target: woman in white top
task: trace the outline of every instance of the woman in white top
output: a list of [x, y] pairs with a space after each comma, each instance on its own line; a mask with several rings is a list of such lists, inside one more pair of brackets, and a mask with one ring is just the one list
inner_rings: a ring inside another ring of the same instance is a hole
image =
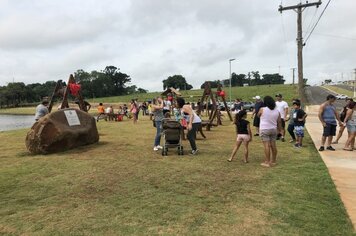
[[191, 154], [195, 155], [198, 151], [195, 141], [196, 139], [196, 134], [198, 130], [201, 125], [201, 120], [199, 116], [193, 111], [190, 105], [186, 105], [184, 99], [182, 98], [177, 98], [177, 107], [181, 109], [181, 111], [182, 115], [187, 122], [188, 123], [187, 130], [188, 130], [187, 137], [190, 143], [192, 149]]
[[282, 128], [281, 123], [281, 117], [279, 112], [276, 108], [276, 104], [274, 100], [271, 96], [265, 96], [264, 99], [264, 103], [266, 107], [261, 108], [258, 114], [260, 118], [260, 124], [259, 128], [262, 141], [264, 146], [265, 160], [261, 165], [266, 167], [270, 167], [276, 165], [277, 149], [276, 145], [276, 141], [278, 133], [281, 133]]

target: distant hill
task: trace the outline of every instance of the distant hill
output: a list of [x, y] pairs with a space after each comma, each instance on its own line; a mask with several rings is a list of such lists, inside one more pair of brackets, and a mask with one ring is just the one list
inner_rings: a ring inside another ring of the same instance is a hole
[[[258, 95], [262, 97], [268, 95], [275, 96], [275, 94], [280, 93], [284, 96], [284, 98], [288, 103], [293, 98], [297, 96], [297, 86], [289, 84], [290, 85], [261, 85], [257, 86], [237, 87], [232, 87], [232, 100], [239, 98], [245, 101], [253, 101], [252, 97]], [[89, 102], [94, 103], [100, 103], [98, 102], [107, 103], [128, 103], [132, 98], [137, 98], [139, 102], [147, 101], [160, 95], [162, 92], [150, 92], [152, 93], [133, 94], [121, 96], [108, 97], [88, 99]], [[199, 90], [194, 90], [180, 91], [185, 99], [190, 102], [197, 102], [202, 95], [203, 91], [202, 89], [197, 89]], [[226, 96], [226, 100], [229, 101], [229, 88], [225, 88]], [[213, 93], [217, 89], [212, 89]]]

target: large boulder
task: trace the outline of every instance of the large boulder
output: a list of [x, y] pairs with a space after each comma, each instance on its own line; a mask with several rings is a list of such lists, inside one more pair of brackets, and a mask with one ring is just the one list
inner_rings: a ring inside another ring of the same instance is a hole
[[70, 149], [80, 146], [91, 144], [95, 143], [99, 141], [99, 135], [97, 130], [95, 118], [87, 113], [77, 109], [70, 108], [53, 112], [39, 119], [31, 128], [31, 130], [27, 133], [26, 142], [26, 147], [31, 153], [38, 154], [44, 154], [64, 151]]

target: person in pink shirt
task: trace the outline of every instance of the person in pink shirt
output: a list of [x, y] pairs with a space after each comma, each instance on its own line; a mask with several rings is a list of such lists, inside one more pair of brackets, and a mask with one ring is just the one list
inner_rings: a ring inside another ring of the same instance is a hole
[[281, 133], [282, 128], [281, 123], [281, 116], [279, 111], [277, 110], [275, 100], [270, 96], [264, 96], [264, 103], [266, 107], [261, 108], [258, 114], [257, 114], [260, 118], [260, 134], [264, 147], [265, 160], [261, 165], [265, 167], [270, 167], [276, 165], [277, 153], [276, 141], [278, 133]]

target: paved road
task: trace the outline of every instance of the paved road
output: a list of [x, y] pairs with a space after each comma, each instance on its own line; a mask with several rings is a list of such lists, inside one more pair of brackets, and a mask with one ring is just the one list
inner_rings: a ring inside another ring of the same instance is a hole
[[[305, 91], [306, 93], [307, 99], [310, 105], [319, 105], [326, 101], [326, 97], [330, 94], [336, 95], [336, 93], [318, 86], [308, 86], [310, 87], [306, 87]], [[335, 103], [334, 103], [338, 110], [339, 110], [344, 106], [345, 102], [344, 100], [336, 100]]]

